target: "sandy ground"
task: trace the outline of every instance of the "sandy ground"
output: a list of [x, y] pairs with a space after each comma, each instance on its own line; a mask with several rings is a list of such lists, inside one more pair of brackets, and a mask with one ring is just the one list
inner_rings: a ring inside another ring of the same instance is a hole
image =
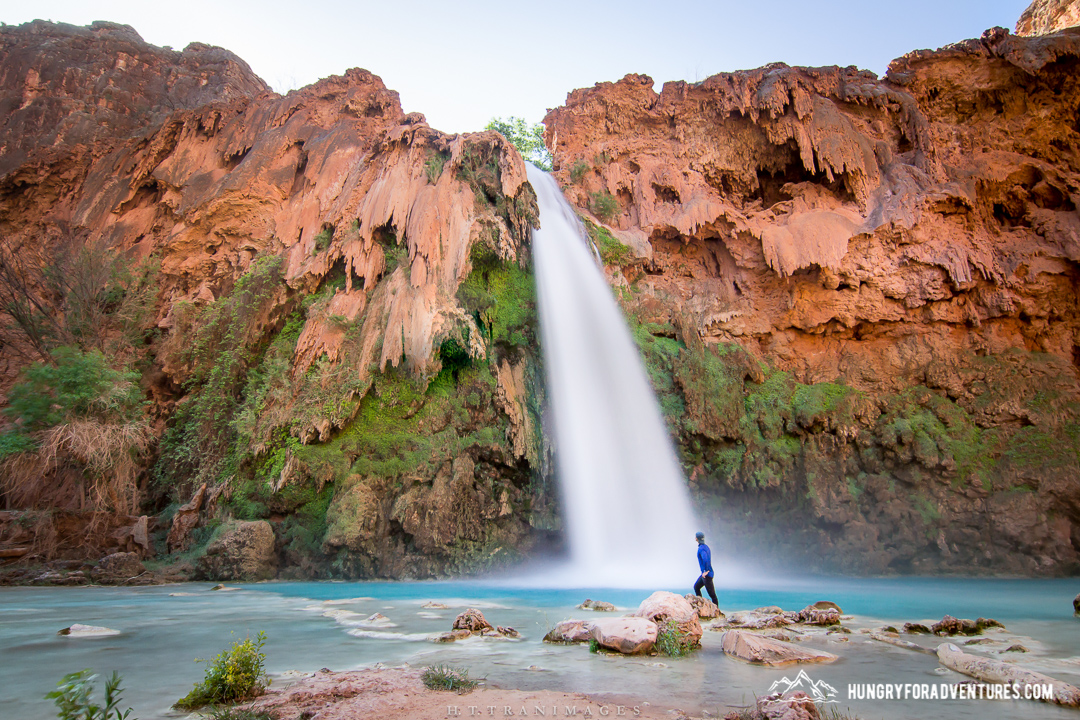
[[425, 687], [421, 679], [422, 671], [413, 667], [342, 672], [322, 671], [279, 690], [272, 690], [254, 703], [253, 708], [271, 711], [280, 720], [455, 720], [459, 718], [569, 718], [636, 718], [640, 720], [678, 720], [687, 716], [677, 710], [654, 707], [647, 703], [618, 705], [614, 702], [595, 700], [584, 695], [550, 691], [525, 691], [480, 687], [466, 694], [431, 690]]

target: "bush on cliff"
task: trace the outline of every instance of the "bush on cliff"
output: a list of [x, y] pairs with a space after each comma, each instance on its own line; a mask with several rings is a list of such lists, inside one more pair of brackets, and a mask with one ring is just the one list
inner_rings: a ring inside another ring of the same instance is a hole
[[238, 703], [262, 695], [269, 682], [265, 672], [265, 654], [262, 650], [265, 642], [265, 633], [259, 632], [254, 640], [249, 637], [233, 643], [231, 647], [209, 661], [199, 660], [208, 664], [204, 679], [195, 685], [191, 692], [175, 704], [175, 708], [183, 710], [194, 710], [211, 704]]

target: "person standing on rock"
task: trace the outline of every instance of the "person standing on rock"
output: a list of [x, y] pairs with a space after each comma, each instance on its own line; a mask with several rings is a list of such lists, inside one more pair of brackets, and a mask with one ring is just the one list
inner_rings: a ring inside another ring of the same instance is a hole
[[711, 552], [709, 547], [704, 543], [704, 533], [698, 531], [695, 536], [698, 544], [697, 555], [701, 573], [694, 586], [695, 593], [698, 597], [702, 596], [701, 590], [703, 586], [707, 589], [708, 593], [713, 604], [718, 606], [718, 599], [715, 592], [713, 579], [714, 573], [711, 563]]

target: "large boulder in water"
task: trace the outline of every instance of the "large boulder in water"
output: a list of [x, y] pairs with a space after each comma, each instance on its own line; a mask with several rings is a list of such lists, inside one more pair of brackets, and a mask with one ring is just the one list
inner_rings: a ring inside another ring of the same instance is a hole
[[602, 647], [625, 654], [643, 654], [651, 651], [656, 641], [658, 630], [657, 624], [645, 618], [632, 616], [619, 618], [605, 618], [591, 622], [590, 636]]
[[481, 633], [485, 631], [494, 629], [492, 625], [488, 622], [480, 611], [476, 609], [470, 608], [464, 611], [457, 616], [453, 624], [453, 630], [467, 630], [473, 633]]
[[265, 521], [239, 522], [209, 545], [204, 556], [198, 560], [197, 572], [200, 579], [251, 581], [270, 579], [276, 575], [278, 561], [275, 551], [275, 539], [272, 527]]
[[692, 593], [683, 596], [691, 605], [697, 613], [699, 619], [711, 619], [724, 617], [724, 613], [710, 600]]
[[560, 622], [543, 637], [544, 642], [559, 644], [580, 643], [588, 641], [592, 637], [591, 633], [593, 621], [571, 619]]
[[838, 657], [830, 653], [814, 650], [742, 630], [729, 630], [722, 636], [722, 646], [725, 653], [751, 663], [775, 666], [804, 663], [834, 662]]
[[661, 626], [669, 623], [674, 625], [676, 630], [682, 635], [687, 646], [692, 648], [699, 646], [703, 632], [698, 615], [691, 603], [683, 597], [674, 593], [665, 591], [657, 591], [643, 601], [633, 616], [647, 619]]

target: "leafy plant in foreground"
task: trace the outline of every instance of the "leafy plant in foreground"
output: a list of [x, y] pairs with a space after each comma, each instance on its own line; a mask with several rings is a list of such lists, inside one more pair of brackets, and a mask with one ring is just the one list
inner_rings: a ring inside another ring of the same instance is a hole
[[53, 700], [58, 708], [58, 719], [63, 720], [126, 720], [132, 711], [131, 707], [122, 713], [117, 707], [120, 701], [121, 678], [115, 671], [105, 683], [105, 706], [99, 706], [92, 703], [91, 698], [94, 689], [93, 685], [98, 676], [85, 669], [64, 676], [58, 683], [58, 689], [47, 694], [44, 698]]
[[687, 655], [692, 651], [686, 635], [680, 631], [675, 623], [668, 621], [659, 628], [654, 648], [658, 654], [670, 657], [682, 657]]
[[468, 678], [468, 669], [454, 668], [444, 665], [430, 666], [425, 668], [422, 677], [423, 684], [430, 689], [435, 690], [455, 691], [460, 694], [468, 693], [478, 685], [478, 681]]
[[265, 642], [265, 632], [259, 632], [254, 640], [248, 637], [241, 641], [234, 642], [232, 646], [209, 661], [197, 660], [209, 663], [203, 681], [196, 684], [189, 694], [177, 702], [174, 707], [184, 710], [192, 710], [212, 704], [241, 702], [261, 695], [269, 683], [265, 670], [265, 653], [261, 651]]

